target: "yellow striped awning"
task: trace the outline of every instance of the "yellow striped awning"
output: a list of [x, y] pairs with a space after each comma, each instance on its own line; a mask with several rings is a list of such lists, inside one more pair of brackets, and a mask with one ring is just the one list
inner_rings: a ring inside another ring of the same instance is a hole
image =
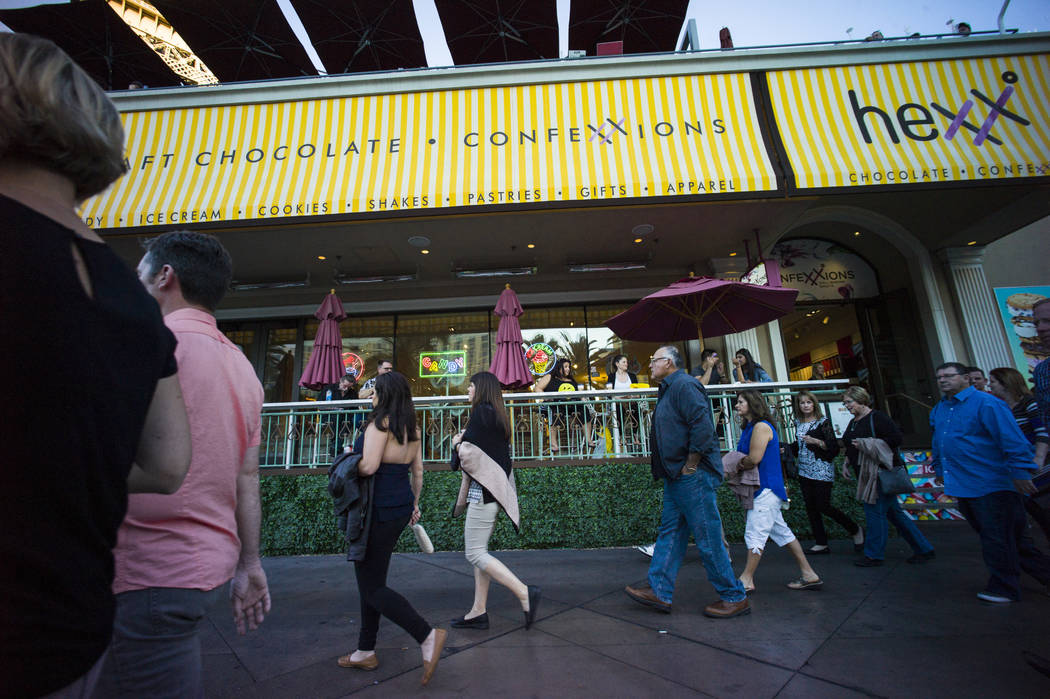
[[923, 185], [956, 181], [1012, 179], [1050, 175], [1050, 55], [1032, 55], [775, 71], [767, 74], [772, 110], [798, 189], [891, 185]]
[[762, 138], [748, 73], [613, 80], [456, 90], [123, 113], [130, 171], [105, 193], [85, 203], [82, 214], [96, 229], [420, 209], [689, 195], [729, 195], [776, 190], [776, 178]]

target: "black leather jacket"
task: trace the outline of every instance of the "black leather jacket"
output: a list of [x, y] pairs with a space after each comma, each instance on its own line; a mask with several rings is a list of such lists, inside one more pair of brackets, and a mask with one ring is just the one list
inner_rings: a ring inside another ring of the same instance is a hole
[[333, 504], [337, 528], [342, 532], [348, 543], [347, 561], [363, 561], [365, 557], [369, 530], [371, 522], [371, 506], [373, 495], [373, 480], [371, 476], [363, 477], [358, 475], [358, 468], [361, 458], [361, 453], [352, 452], [340, 454], [330, 467], [328, 472], [329, 478], [328, 490], [333, 499]]

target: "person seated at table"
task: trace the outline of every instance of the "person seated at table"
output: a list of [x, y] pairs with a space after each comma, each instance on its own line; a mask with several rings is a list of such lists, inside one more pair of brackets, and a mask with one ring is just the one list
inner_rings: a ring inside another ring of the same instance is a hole
[[711, 349], [705, 349], [701, 354], [701, 361], [699, 366], [694, 371], [693, 376], [697, 378], [702, 385], [717, 385], [724, 382], [724, 378], [721, 372], [723, 367], [722, 361], [717, 352]]
[[733, 369], [731, 375], [734, 382], [739, 383], [762, 382], [772, 382], [773, 380], [763, 367], [755, 362], [750, 351], [745, 348], [741, 348], [736, 352], [733, 362]]
[[[577, 391], [577, 385], [572, 373], [572, 366], [570, 360], [563, 358], [557, 361], [552, 372], [540, 378], [536, 385], [536, 391], [564, 393]], [[560, 435], [561, 429], [576, 422], [581, 422], [579, 406], [547, 407], [547, 414], [550, 431], [550, 445], [552, 453], [560, 450]]]

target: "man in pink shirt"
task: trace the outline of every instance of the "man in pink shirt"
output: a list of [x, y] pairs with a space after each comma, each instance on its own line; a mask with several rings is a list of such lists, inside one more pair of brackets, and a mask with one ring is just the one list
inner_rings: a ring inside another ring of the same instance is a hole
[[139, 279], [159, 304], [166, 325], [175, 334], [178, 375], [188, 412], [192, 450], [191, 466], [180, 489], [171, 495], [131, 495], [114, 551], [117, 610], [114, 633], [98, 690], [98, 697], [203, 697], [199, 624], [232, 578], [230, 593], [235, 624], [240, 634], [257, 627], [271, 608], [267, 580], [259, 559], [260, 509], [258, 469], [263, 389], [248, 359], [218, 330], [213, 311], [224, 296], [232, 275], [232, 260], [222, 244], [210, 235], [174, 231], [151, 240], [138, 267]]

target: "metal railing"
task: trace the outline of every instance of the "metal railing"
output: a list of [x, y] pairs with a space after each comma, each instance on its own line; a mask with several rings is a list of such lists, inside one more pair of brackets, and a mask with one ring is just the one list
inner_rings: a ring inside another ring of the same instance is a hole
[[[649, 428], [657, 397], [657, 389], [631, 389], [550, 393], [515, 393], [503, 395], [512, 427], [512, 459], [523, 466], [570, 461], [587, 463], [604, 460], [648, 461], [650, 452]], [[354, 443], [372, 406], [369, 400], [319, 402], [273, 403], [263, 406], [261, 467], [291, 469], [327, 467], [337, 454]], [[794, 440], [791, 416], [791, 397], [803, 388], [812, 391], [821, 402], [838, 401], [847, 380], [730, 384], [707, 387], [722, 450], [734, 449], [741, 430], [733, 408], [737, 392], [744, 389], [761, 389], [777, 416], [781, 440]], [[418, 397], [414, 401], [422, 434], [424, 463], [430, 468], [443, 468], [451, 459], [451, 438], [466, 426], [471, 408], [465, 396]]]

